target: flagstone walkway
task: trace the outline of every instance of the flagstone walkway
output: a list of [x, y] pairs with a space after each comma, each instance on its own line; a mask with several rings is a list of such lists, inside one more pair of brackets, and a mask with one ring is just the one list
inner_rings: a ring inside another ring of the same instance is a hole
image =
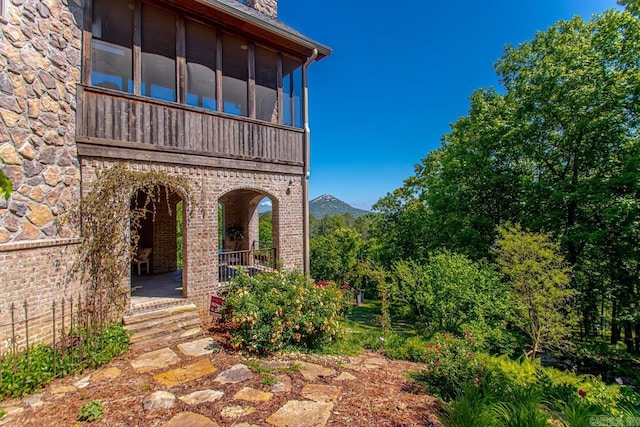
[[[44, 391], [21, 400], [5, 402], [1, 405], [7, 413], [0, 425], [59, 425], [60, 414], [54, 413], [63, 405], [78, 401], [77, 406], [93, 400], [100, 400], [106, 409], [103, 419], [90, 425], [185, 426], [224, 426], [249, 427], [253, 426], [302, 427], [324, 426], [341, 411], [334, 411], [336, 404], [342, 399], [344, 387], [367, 377], [370, 371], [386, 367], [387, 359], [373, 356], [335, 360], [327, 359], [330, 363], [312, 363], [308, 361], [284, 360], [240, 360], [225, 354], [211, 338], [205, 338], [150, 352], [126, 357], [80, 378], [57, 380]], [[77, 414], [79, 408], [70, 408], [69, 414]], [[68, 419], [65, 425], [73, 425], [74, 419]], [[52, 423], [46, 423], [49, 416]]]

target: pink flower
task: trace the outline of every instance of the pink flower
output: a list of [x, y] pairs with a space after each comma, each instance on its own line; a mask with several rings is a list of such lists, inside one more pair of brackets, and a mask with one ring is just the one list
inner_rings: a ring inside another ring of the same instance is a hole
[[481, 377], [477, 377], [476, 380], [477, 383], [480, 383], [481, 381]]
[[427, 347], [429, 349], [433, 349], [434, 347], [434, 345], [432, 344], [428, 344]]
[[439, 366], [440, 365], [439, 361], [436, 361], [435, 364], [435, 366]]
[[580, 389], [579, 388], [578, 393], [581, 397], [585, 397], [586, 396], [586, 392], [584, 390]]
[[473, 355], [472, 352], [468, 352], [467, 356], [470, 357], [474, 356]]

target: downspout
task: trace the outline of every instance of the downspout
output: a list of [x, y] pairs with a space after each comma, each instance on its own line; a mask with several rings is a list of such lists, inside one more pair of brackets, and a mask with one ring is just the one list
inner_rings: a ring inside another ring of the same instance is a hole
[[310, 166], [310, 132], [308, 108], [308, 66], [318, 57], [318, 50], [314, 48], [312, 54], [303, 65], [302, 75], [303, 91], [302, 95], [304, 135], [304, 169], [303, 192], [303, 227], [304, 249], [304, 274], [310, 275], [310, 261], [309, 208], [309, 188]]

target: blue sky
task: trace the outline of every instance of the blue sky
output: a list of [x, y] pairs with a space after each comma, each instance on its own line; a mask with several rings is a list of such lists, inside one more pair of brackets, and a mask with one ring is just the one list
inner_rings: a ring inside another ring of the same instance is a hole
[[441, 136], [450, 130], [449, 125], [468, 112], [470, 94], [477, 88], [500, 86], [492, 65], [500, 57], [506, 44], [516, 45], [533, 38], [537, 30], [544, 30], [560, 19], [568, 19], [577, 14], [586, 18], [616, 6], [615, 0], [457, 1], [387, 1], [325, 0], [319, 1], [279, 0], [279, 16], [281, 20], [309, 37], [331, 47], [334, 55], [313, 64], [310, 69], [310, 118], [312, 137], [310, 199], [328, 193], [357, 207], [367, 209], [381, 197], [399, 187], [414, 171], [414, 166], [432, 150], [439, 147]]

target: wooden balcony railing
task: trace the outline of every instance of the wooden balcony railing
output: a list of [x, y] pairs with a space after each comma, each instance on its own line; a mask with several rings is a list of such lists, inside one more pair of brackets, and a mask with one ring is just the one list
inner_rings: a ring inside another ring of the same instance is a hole
[[298, 166], [303, 165], [304, 159], [303, 146], [305, 133], [299, 129], [231, 115], [97, 87], [81, 85], [78, 89], [78, 112], [77, 135], [80, 142], [140, 149], [147, 145], [154, 150], [233, 159], [248, 160]]

